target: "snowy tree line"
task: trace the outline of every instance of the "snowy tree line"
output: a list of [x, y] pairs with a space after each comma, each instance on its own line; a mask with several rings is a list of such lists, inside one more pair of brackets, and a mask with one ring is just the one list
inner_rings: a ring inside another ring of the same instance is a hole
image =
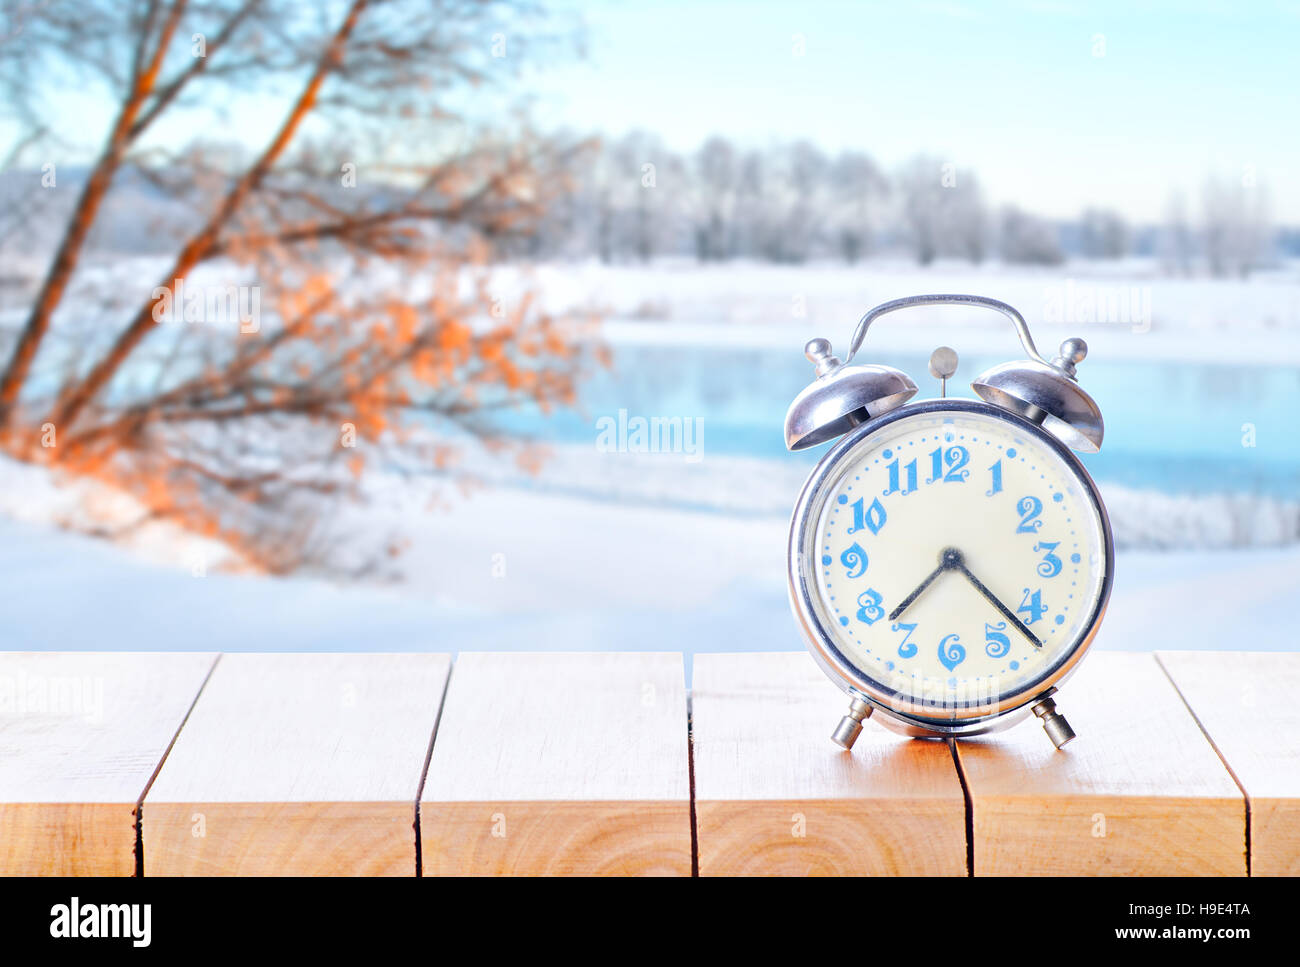
[[[1091, 207], [1073, 219], [1049, 219], [1014, 205], [993, 206], [974, 171], [922, 154], [890, 170], [859, 150], [830, 155], [805, 140], [761, 150], [740, 148], [724, 137], [711, 138], [692, 153], [670, 151], [657, 136], [636, 132], [621, 138], [600, 140], [565, 134], [538, 140], [562, 161], [553, 166], [541, 217], [520, 230], [484, 238], [501, 258], [597, 258], [608, 263], [641, 262], [664, 256], [693, 257], [703, 263], [748, 259], [789, 264], [832, 259], [854, 264], [881, 254], [909, 257], [925, 266], [938, 258], [1054, 266], [1067, 258], [1116, 259], [1132, 255], [1154, 258], [1169, 275], [1244, 276], [1281, 256], [1300, 257], [1300, 227], [1274, 228], [1269, 216], [1267, 191], [1250, 177], [1210, 176], [1193, 198], [1172, 191], [1158, 224], [1135, 224], [1113, 208]], [[191, 228], [197, 203], [186, 195], [159, 191], [160, 173], [125, 164], [87, 244], [93, 250], [123, 252], [166, 251], [175, 232]], [[59, 177], [67, 192], [31, 192], [41, 172], [12, 168], [0, 173], [0, 253], [52, 250], [57, 232], [88, 174], [83, 168], [62, 169]], [[388, 185], [368, 172], [357, 196], [407, 197], [410, 187]], [[334, 180], [324, 171], [297, 174], [321, 184]], [[0, 305], [5, 273], [0, 269]]]
[[568, 193], [555, 205], [537, 233], [514, 252], [535, 257], [596, 257], [605, 262], [647, 261], [658, 256], [693, 256], [702, 263], [747, 258], [786, 264], [833, 258], [852, 264], [881, 253], [908, 254], [923, 266], [941, 257], [979, 263], [992, 258], [1019, 264], [1060, 264], [1068, 255], [1104, 259], [1136, 255], [1158, 256], [1168, 271], [1180, 273], [1247, 274], [1276, 255], [1277, 238], [1269, 222], [1265, 192], [1244, 179], [1236, 185], [1223, 178], [1210, 178], [1195, 209], [1182, 196], [1172, 195], [1164, 225], [1132, 225], [1118, 210], [1091, 207], [1074, 220], [1051, 220], [1013, 205], [992, 206], [975, 172], [922, 154], [889, 171], [860, 150], [830, 155], [808, 141], [794, 141], [762, 150], [741, 147], [721, 136], [712, 137], [691, 153], [672, 151], [654, 134], [635, 132], [599, 142], [573, 160]]

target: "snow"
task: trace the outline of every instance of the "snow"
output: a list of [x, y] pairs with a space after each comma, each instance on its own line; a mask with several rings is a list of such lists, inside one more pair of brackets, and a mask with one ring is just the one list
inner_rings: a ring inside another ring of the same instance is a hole
[[[406, 521], [412, 540], [407, 582], [396, 587], [347, 586], [306, 578], [264, 578], [165, 566], [138, 553], [45, 524], [0, 519], [0, 566], [6, 649], [294, 651], [515, 650], [681, 650], [685, 651], [796, 650], [803, 647], [788, 609], [784, 577], [785, 520], [771, 517], [747, 518], [695, 511], [601, 504], [570, 497], [498, 489], [478, 495], [448, 511]], [[1162, 648], [1291, 650], [1294, 604], [1300, 596], [1300, 547], [1228, 552], [1119, 552], [1112, 602], [1095, 647], [1130, 651]]]
[[[130, 499], [85, 481], [59, 480], [44, 469], [0, 460], [0, 594], [7, 649], [312, 650], [788, 650], [803, 647], [787, 605], [784, 573], [787, 517], [811, 461], [719, 452], [710, 420], [724, 406], [752, 415], [761, 397], [712, 386], [669, 400], [653, 395], [681, 388], [650, 379], [637, 402], [705, 420], [702, 455], [601, 452], [595, 431], [553, 443], [541, 476], [527, 477], [505, 460], [471, 452], [465, 469], [486, 486], [431, 505], [422, 491], [382, 472], [368, 475], [369, 504], [340, 510], [335, 526], [360, 546], [396, 532], [409, 544], [394, 584], [343, 582], [314, 577], [270, 578], [238, 572], [240, 563], [226, 547], [156, 523], [115, 544], [63, 529], [128, 521], [136, 508]], [[648, 268], [585, 264], [497, 270], [495, 285], [504, 296], [535, 281], [552, 309], [596, 305], [608, 311], [604, 336], [615, 345], [726, 349], [772, 348], [793, 353], [811, 335], [827, 335], [842, 353], [854, 323], [867, 307], [890, 298], [924, 291], [975, 291], [1007, 300], [1024, 311], [1045, 354], [1067, 335], [1084, 335], [1094, 360], [1140, 360], [1177, 375], [1185, 366], [1300, 366], [1300, 275], [1293, 264], [1250, 280], [1170, 280], [1142, 262], [1041, 270], [943, 265], [925, 272], [904, 263], [874, 261], [862, 267], [659, 264]], [[1101, 481], [1119, 549], [1113, 598], [1097, 648], [1294, 649], [1291, 626], [1300, 591], [1300, 493], [1181, 493]], [[965, 347], [978, 332], [979, 352], [1016, 354], [1014, 336], [999, 316], [938, 310], [883, 321], [863, 351], [927, 353], [941, 343]], [[1276, 378], [1223, 416], [1226, 444], [1207, 452], [1213, 460], [1254, 459], [1235, 440], [1243, 419], [1256, 420], [1284, 474], [1297, 463], [1293, 411]], [[1113, 287], [1150, 301], [1150, 320], [1042, 322], [1069, 282], [1072, 293]], [[93, 268], [84, 284], [153, 281], [165, 267], [147, 259], [122, 259]], [[1183, 426], [1166, 421], [1155, 428], [1174, 454], [1186, 453], [1201, 411], [1178, 410]], [[1142, 400], [1110, 426], [1121, 443], [1124, 426], [1150, 416]], [[1225, 408], [1222, 398], [1207, 397], [1204, 406]], [[756, 418], [780, 430], [765, 409]]]
[[142, 560], [162, 565], [201, 571], [209, 567], [238, 569], [242, 564], [226, 545], [188, 532], [170, 523], [152, 522], [124, 531], [125, 526], [141, 518], [143, 507], [126, 494], [85, 478], [68, 477], [41, 467], [0, 457], [0, 519], [7, 517], [14, 521], [65, 527], [70, 530], [120, 533], [116, 545]]
[[[560, 309], [591, 303], [608, 310], [607, 338], [622, 343], [786, 348], [814, 336], [825, 336], [842, 352], [858, 319], [869, 307], [895, 298], [927, 292], [974, 292], [1007, 301], [1023, 313], [1044, 356], [1070, 335], [1087, 339], [1093, 355], [1111, 359], [1156, 359], [1175, 362], [1300, 364], [1300, 267], [1293, 264], [1246, 279], [1185, 279], [1162, 276], [1155, 265], [1137, 260], [1121, 263], [1079, 263], [1044, 269], [942, 262], [926, 271], [906, 262], [875, 260], [853, 267], [824, 262], [804, 267], [738, 263], [701, 267], [691, 263], [640, 266], [548, 266], [534, 273], [501, 273], [501, 289], [514, 292], [530, 279], [543, 287], [549, 308]], [[874, 325], [868, 343], [886, 351], [930, 351], [935, 345], [968, 343], [973, 328], [1005, 341], [1010, 357], [1017, 343], [1009, 325], [995, 313], [936, 306], [899, 315]], [[1118, 298], [1113, 317], [1087, 309]]]
[[[585, 497], [590, 500], [641, 506], [715, 511], [732, 515], [788, 517], [811, 464], [708, 453], [706, 433], [703, 454], [602, 452], [593, 445], [551, 445], [541, 476], [533, 478], [504, 462], [467, 454], [464, 466], [483, 482], [537, 492]], [[1123, 548], [1156, 549], [1207, 549], [1289, 545], [1300, 541], [1300, 500], [1280, 500], [1256, 494], [1175, 495], [1103, 482], [1099, 486], [1110, 517], [1117, 545]]]
[[[826, 336], [840, 350], [865, 309], [887, 300], [925, 292], [973, 292], [1008, 301], [1025, 315], [1045, 356], [1067, 336], [1083, 336], [1095, 353], [1114, 359], [1159, 359], [1173, 362], [1300, 363], [1300, 263], [1292, 261], [1246, 279], [1180, 278], [1163, 275], [1154, 261], [1084, 262], [1041, 268], [939, 261], [925, 270], [906, 260], [879, 257], [852, 267], [831, 261], [789, 266], [739, 261], [701, 266], [690, 260], [665, 259], [648, 266], [584, 262], [500, 267], [490, 270], [492, 292], [506, 301], [536, 287], [548, 311], [597, 308], [606, 315], [605, 338], [623, 343], [785, 348], [817, 335]], [[986, 331], [1015, 349], [1010, 325], [994, 313], [947, 307], [913, 310], [882, 322], [869, 342], [889, 351], [929, 350], [939, 343], [969, 340], [972, 329]], [[94, 305], [105, 291], [124, 303], [148, 293], [168, 271], [170, 260], [149, 255], [88, 258], [59, 316], [76, 316], [79, 299]], [[193, 289], [251, 282], [244, 267], [215, 261], [195, 270], [188, 282]], [[429, 295], [433, 277], [402, 278], [376, 265], [365, 284], [403, 289], [410, 298]], [[0, 324], [15, 325], [25, 311], [25, 302], [10, 295], [0, 306]], [[30, 281], [44, 268], [40, 261], [13, 259], [5, 269]], [[461, 284], [467, 294], [475, 283], [468, 270]]]

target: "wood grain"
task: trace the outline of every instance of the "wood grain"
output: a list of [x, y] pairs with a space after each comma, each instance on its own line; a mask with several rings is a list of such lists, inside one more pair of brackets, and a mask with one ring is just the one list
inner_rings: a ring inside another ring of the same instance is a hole
[[136, 807], [216, 659], [211, 653], [0, 653], [0, 875], [134, 875]]
[[687, 715], [681, 654], [601, 653], [555, 654], [517, 653], [461, 654], [452, 676], [420, 806], [424, 874], [613, 874], [690, 875], [691, 851]]
[[965, 800], [951, 752], [945, 743], [902, 738], [869, 721], [850, 755], [830, 742], [830, 733], [847, 708], [847, 700], [822, 674], [808, 654], [804, 653], [698, 654], [694, 660], [692, 714], [700, 875], [773, 874], [966, 875]]
[[1249, 807], [1251, 874], [1255, 876], [1300, 876], [1300, 701], [1300, 653], [1157, 652], [1159, 660], [1246, 795]]
[[221, 659], [142, 806], [145, 875], [415, 875], [415, 804], [451, 661], [442, 654], [226, 654]]
[[957, 748], [972, 804], [975, 875], [1245, 875], [1245, 799], [1152, 654], [1099, 651], [1088, 656], [1057, 697], [1059, 710], [1068, 717], [1079, 737], [1060, 751], [1055, 750], [1035, 718], [989, 737], [959, 742]]

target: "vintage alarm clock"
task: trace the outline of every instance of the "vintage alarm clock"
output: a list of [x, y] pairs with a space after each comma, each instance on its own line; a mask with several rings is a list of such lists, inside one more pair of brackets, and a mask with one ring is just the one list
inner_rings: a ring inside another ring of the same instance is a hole
[[[1051, 697], [1080, 661], [1099, 629], [1113, 581], [1113, 540], [1107, 513], [1094, 482], [1070, 449], [1095, 453], [1103, 440], [1103, 421], [1095, 401], [1077, 384], [1076, 367], [1087, 355], [1083, 339], [1067, 339], [1051, 362], [1040, 356], [1021, 313], [1003, 302], [973, 295], [923, 295], [887, 302], [868, 311], [859, 322], [844, 363], [834, 356], [826, 339], [812, 339], [804, 349], [818, 376], [793, 401], [785, 422], [786, 445], [793, 451], [840, 439], [813, 469], [798, 498], [789, 534], [788, 571], [792, 608], [811, 652], [831, 680], [851, 696], [851, 707], [832, 736], [837, 745], [850, 750], [870, 714], [895, 731], [925, 737], [969, 736], [1000, 729], [1034, 712], [1058, 749], [1076, 736]], [[977, 399], [948, 398], [945, 385], [957, 368], [957, 354], [943, 346], [931, 356], [930, 370], [943, 384], [942, 398], [912, 401], [918, 387], [904, 372], [883, 365], [851, 364], [875, 319], [901, 309], [941, 303], [994, 309], [1012, 320], [1027, 358], [996, 365], [971, 382]]]

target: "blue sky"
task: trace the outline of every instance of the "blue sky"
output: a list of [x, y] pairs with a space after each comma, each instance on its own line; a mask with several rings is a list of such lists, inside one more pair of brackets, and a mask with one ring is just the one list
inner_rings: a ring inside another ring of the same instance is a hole
[[[1073, 216], [1090, 203], [1116, 207], [1136, 221], [1160, 219], [1173, 189], [1196, 199], [1209, 172], [1234, 179], [1253, 172], [1281, 223], [1300, 225], [1300, 1], [1273, 3], [1074, 3], [1057, 0], [1006, 0], [992, 3], [758, 2], [614, 0], [606, 3], [554, 0], [587, 23], [588, 58], [554, 65], [529, 80], [543, 124], [614, 134], [637, 128], [658, 132], [675, 149], [690, 150], [714, 132], [754, 147], [804, 137], [828, 149], [864, 149], [888, 168], [921, 151], [978, 174], [994, 202], [1013, 202], [1048, 215]], [[180, 115], [159, 125], [154, 135], [176, 146], [199, 132], [264, 140], [283, 114], [281, 99], [263, 94], [232, 104], [223, 125]], [[84, 132], [93, 146], [112, 109], [99, 95], [78, 90], [57, 100], [64, 129]]]
[[1049, 0], [989, 3], [695, 2], [577, 4], [591, 29], [589, 62], [551, 73], [539, 86], [544, 116], [579, 127], [618, 132], [637, 127], [658, 131], [676, 148], [691, 148], [715, 131], [758, 146], [773, 140], [806, 137], [828, 148], [863, 148], [889, 166], [921, 150], [977, 171], [992, 196], [1050, 214], [1071, 215], [1092, 202], [1120, 207], [1136, 218], [1159, 218], [1173, 186], [1195, 197], [1210, 170], [1235, 178], [1251, 165], [1279, 220], [1300, 221], [1300, 3], [1068, 3]]

